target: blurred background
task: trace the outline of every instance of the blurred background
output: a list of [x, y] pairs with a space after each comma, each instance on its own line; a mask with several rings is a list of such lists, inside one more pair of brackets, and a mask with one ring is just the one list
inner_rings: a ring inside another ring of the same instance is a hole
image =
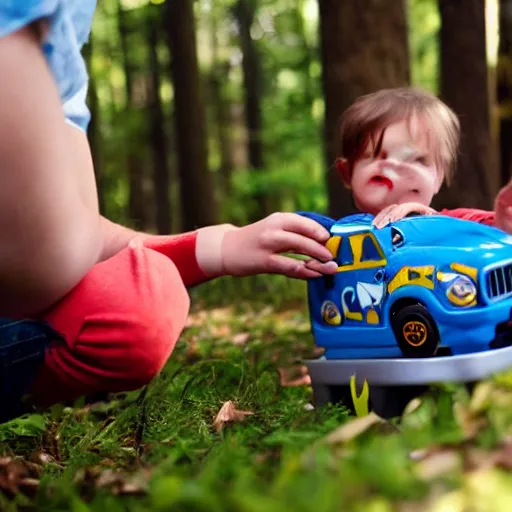
[[162, 233], [178, 232], [217, 222], [247, 223], [274, 211], [312, 210], [338, 216], [352, 212], [351, 199], [333, 174], [335, 130], [340, 113], [360, 95], [382, 88], [410, 84], [422, 86], [436, 93], [460, 115], [463, 136], [456, 183], [438, 196], [436, 206], [466, 206], [490, 208], [498, 187], [510, 178], [512, 129], [512, 0], [99, 0], [90, 42], [84, 49], [91, 73], [89, 104], [93, 116], [89, 134], [99, 185], [101, 209], [107, 217], [139, 229]]

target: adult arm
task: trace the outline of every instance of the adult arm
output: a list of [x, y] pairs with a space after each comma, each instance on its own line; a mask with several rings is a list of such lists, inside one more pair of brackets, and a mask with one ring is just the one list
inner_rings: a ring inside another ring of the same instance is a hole
[[2, 75], [0, 84], [0, 315], [26, 316], [44, 309], [62, 297], [76, 285], [98, 259], [102, 245], [100, 224], [92, 164], [85, 134], [65, 122], [63, 110], [55, 82], [40, 47], [38, 33], [29, 26], [0, 39], [0, 67]]

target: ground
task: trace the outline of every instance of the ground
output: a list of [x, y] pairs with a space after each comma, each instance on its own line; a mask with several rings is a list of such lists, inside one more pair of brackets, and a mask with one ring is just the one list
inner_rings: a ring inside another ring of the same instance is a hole
[[284, 511], [447, 512], [512, 511], [512, 376], [505, 374], [479, 384], [471, 393], [462, 386], [435, 386], [421, 399], [412, 401], [402, 418], [389, 422], [372, 415], [355, 420], [342, 405], [313, 408], [311, 390], [300, 371], [300, 360], [316, 353], [309, 329], [304, 285], [277, 278], [262, 280], [222, 280], [193, 291], [194, 310], [183, 338], [161, 375], [147, 388], [91, 405], [58, 406], [43, 414], [28, 416], [0, 426], [0, 510], [145, 511], [150, 510], [280, 512]]

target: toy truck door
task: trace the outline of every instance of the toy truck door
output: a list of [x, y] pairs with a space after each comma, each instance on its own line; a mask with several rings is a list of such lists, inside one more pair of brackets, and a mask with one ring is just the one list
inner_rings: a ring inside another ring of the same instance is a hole
[[348, 326], [368, 326], [381, 324], [381, 312], [385, 291], [384, 275], [387, 262], [383, 251], [373, 233], [369, 231], [354, 233], [331, 238], [328, 245], [338, 264], [338, 272], [333, 276], [324, 276], [326, 294], [329, 298], [339, 309], [342, 323]]

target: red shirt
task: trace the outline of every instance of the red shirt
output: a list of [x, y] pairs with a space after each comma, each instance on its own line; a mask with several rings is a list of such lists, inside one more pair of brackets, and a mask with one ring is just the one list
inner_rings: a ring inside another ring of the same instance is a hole
[[440, 213], [451, 217], [458, 218], [465, 220], [468, 220], [487, 225], [494, 225], [495, 215], [494, 211], [489, 211], [476, 209], [464, 208], [458, 208], [453, 210], [445, 209], [441, 210]]

